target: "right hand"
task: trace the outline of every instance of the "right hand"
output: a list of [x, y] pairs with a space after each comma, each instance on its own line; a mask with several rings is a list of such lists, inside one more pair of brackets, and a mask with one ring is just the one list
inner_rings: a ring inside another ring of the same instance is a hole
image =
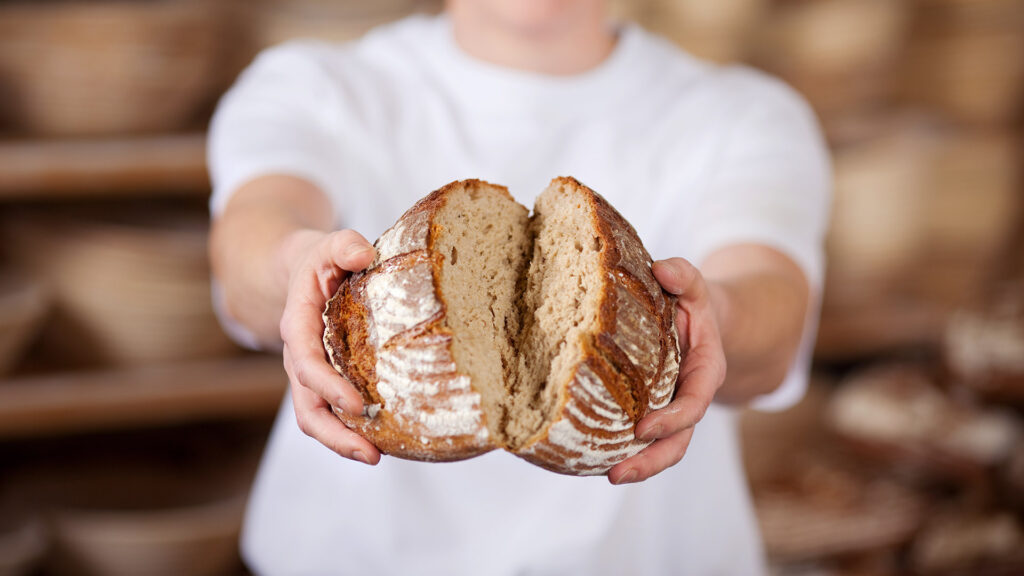
[[327, 300], [332, 297], [340, 284], [350, 273], [363, 270], [374, 260], [375, 252], [370, 243], [357, 232], [346, 230], [329, 233], [303, 229], [291, 234], [283, 243], [282, 252], [289, 278], [286, 302], [280, 325], [280, 332], [283, 343], [283, 363], [288, 376], [298, 426], [306, 434], [343, 457], [374, 465], [380, 461], [380, 452], [374, 445], [347, 427], [331, 410], [332, 405], [349, 414], [357, 416], [363, 413], [362, 395], [329, 364], [322, 340], [324, 329], [322, 316]]

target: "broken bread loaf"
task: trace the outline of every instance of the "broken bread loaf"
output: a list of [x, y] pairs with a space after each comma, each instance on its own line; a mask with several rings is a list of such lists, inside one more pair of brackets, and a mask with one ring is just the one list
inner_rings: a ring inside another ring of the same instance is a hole
[[673, 395], [679, 366], [679, 349], [673, 322], [673, 303], [653, 277], [650, 257], [631, 225], [600, 196], [572, 178], [556, 178], [537, 200], [532, 217], [503, 187], [476, 180], [454, 182], [424, 197], [376, 241], [377, 258], [365, 271], [349, 276], [326, 306], [324, 344], [333, 366], [363, 393], [365, 412], [356, 418], [335, 409], [337, 416], [388, 455], [417, 460], [452, 462], [502, 447], [550, 471], [578, 475], [601, 474], [649, 444], [634, 437], [635, 424], [648, 412], [665, 406]]

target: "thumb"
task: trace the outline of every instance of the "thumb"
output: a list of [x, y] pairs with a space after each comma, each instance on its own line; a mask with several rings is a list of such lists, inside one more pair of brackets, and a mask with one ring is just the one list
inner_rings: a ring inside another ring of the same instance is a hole
[[654, 262], [652, 268], [655, 277], [665, 291], [685, 300], [696, 301], [706, 296], [707, 289], [700, 271], [693, 265], [685, 259], [676, 257]]
[[341, 269], [352, 272], [361, 271], [371, 264], [376, 256], [376, 252], [372, 245], [360, 234], [352, 230], [346, 229], [331, 234], [329, 245], [331, 259]]

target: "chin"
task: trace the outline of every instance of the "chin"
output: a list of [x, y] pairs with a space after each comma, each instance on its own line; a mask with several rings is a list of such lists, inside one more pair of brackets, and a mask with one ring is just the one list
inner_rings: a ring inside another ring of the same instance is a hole
[[484, 11], [488, 17], [499, 21], [503, 25], [527, 32], [543, 33], [552, 29], [561, 27], [584, 14], [604, 9], [605, 0], [452, 0], [448, 3], [470, 5], [475, 9]]

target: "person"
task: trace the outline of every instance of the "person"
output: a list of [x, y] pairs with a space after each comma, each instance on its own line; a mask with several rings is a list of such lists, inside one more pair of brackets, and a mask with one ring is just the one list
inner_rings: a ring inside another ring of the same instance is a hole
[[[765, 561], [739, 454], [734, 406], [780, 409], [799, 400], [805, 386], [823, 273], [822, 245], [831, 193], [828, 159], [813, 113], [785, 84], [746, 68], [705, 63], [632, 24], [610, 25], [604, 0], [449, 0], [441, 16], [413, 16], [374, 30], [357, 42], [341, 45], [299, 41], [272, 48], [258, 56], [220, 103], [209, 132], [209, 161], [213, 181], [211, 249], [216, 304], [230, 333], [252, 347], [280, 348], [290, 384], [252, 490], [242, 540], [243, 558], [257, 574], [734, 574], [748, 576], [764, 573]], [[347, 274], [365, 268], [376, 254], [370, 243], [420, 197], [451, 181], [473, 177], [504, 185], [526, 206], [557, 175], [574, 176], [604, 196], [632, 223], [657, 262], [652, 270], [664, 289], [677, 297], [676, 326], [685, 354], [673, 402], [639, 421], [635, 434], [654, 443], [600, 477], [561, 477], [499, 451], [457, 463], [424, 463], [388, 458], [330, 414], [330, 404], [350, 413], [362, 412], [361, 395], [327, 363], [321, 340], [323, 305]]]

